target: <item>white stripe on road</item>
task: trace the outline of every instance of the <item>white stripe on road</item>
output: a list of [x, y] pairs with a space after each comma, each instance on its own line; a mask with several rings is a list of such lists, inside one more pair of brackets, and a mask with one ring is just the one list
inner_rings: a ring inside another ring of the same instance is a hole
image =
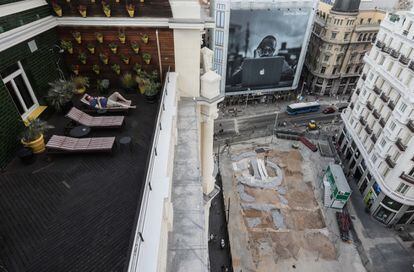
[[239, 128], [237, 119], [235, 117], [234, 122], [234, 129], [237, 135], [238, 133], [239, 135]]

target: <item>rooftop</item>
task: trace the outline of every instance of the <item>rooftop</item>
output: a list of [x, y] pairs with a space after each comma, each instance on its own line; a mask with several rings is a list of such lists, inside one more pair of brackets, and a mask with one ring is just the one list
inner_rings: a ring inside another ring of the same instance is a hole
[[[153, 136], [154, 127], [158, 109], [158, 105], [145, 103], [142, 96], [126, 94], [127, 99], [131, 99], [138, 108], [130, 110], [126, 118], [126, 123], [122, 129], [110, 129], [91, 132], [90, 137], [101, 136], [116, 136], [117, 140], [123, 136], [132, 136], [134, 145], [133, 150], [116, 148], [112, 155], [101, 154], [55, 155], [50, 159], [47, 154], [38, 155], [35, 164], [25, 166], [16, 158], [0, 176], [0, 190], [2, 194], [0, 201], [0, 245], [0, 263], [9, 271], [123, 271], [128, 264], [135, 223], [138, 215], [145, 178], [148, 158]], [[64, 127], [68, 121], [63, 115], [52, 115], [48, 121], [56, 127], [47, 133], [47, 138], [54, 134], [63, 135]]]

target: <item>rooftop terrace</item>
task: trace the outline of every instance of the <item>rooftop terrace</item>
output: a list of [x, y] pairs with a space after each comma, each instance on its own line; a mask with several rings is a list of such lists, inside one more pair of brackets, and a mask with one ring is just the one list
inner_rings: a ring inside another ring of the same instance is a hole
[[[24, 165], [17, 159], [12, 162], [4, 173], [0, 174], [0, 244], [0, 267], [4, 266], [9, 271], [123, 271], [128, 265], [132, 241], [134, 237], [134, 228], [140, 205], [154, 129], [158, 109], [157, 105], [145, 103], [142, 96], [125, 94], [126, 99], [131, 99], [138, 108], [132, 109], [126, 117], [126, 125], [121, 129], [110, 129], [91, 132], [90, 137], [101, 136], [116, 136], [117, 140], [123, 136], [133, 136], [134, 150], [116, 148], [112, 155], [103, 154], [55, 155], [50, 159], [47, 154], [38, 155], [35, 163], [28, 166]], [[56, 127], [47, 133], [47, 139], [54, 134], [63, 135], [64, 127], [68, 121], [63, 115], [52, 115], [48, 121]]]

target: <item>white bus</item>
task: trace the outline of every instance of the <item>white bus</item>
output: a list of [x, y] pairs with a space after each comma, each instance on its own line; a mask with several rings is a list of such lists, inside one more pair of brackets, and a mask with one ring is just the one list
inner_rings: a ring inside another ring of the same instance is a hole
[[287, 113], [290, 115], [294, 115], [298, 114], [311, 112], [315, 112], [320, 110], [320, 105], [318, 102], [314, 101], [315, 102], [310, 102], [302, 103], [304, 102], [299, 103], [295, 103], [287, 106]]

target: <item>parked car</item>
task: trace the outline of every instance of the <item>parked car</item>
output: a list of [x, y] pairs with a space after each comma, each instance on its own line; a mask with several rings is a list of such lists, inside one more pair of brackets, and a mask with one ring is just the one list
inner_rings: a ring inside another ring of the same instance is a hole
[[336, 111], [335, 108], [331, 107], [328, 107], [324, 109], [323, 112], [325, 114], [330, 114], [335, 112]]

